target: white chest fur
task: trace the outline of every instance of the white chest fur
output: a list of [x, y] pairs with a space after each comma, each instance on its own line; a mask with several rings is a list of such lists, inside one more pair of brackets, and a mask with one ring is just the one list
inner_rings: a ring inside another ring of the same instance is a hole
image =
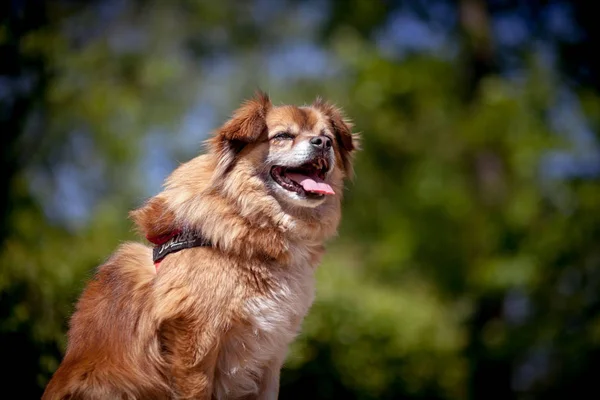
[[274, 281], [278, 283], [263, 295], [247, 299], [245, 304], [244, 317], [247, 329], [230, 334], [222, 345], [215, 375], [215, 394], [217, 399], [235, 398], [258, 392], [260, 380], [268, 367], [277, 367], [284, 360], [289, 344], [298, 332], [302, 321], [311, 306], [314, 296], [314, 279], [312, 267], [306, 265], [302, 267], [280, 272]]

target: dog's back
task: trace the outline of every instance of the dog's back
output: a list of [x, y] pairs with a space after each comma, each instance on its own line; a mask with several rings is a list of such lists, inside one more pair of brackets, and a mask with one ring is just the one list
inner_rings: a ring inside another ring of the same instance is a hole
[[76, 312], [73, 317], [69, 334], [69, 346], [64, 360], [47, 387], [43, 400], [70, 399], [154, 399], [170, 397], [169, 389], [160, 367], [160, 350], [155, 327], [149, 317], [148, 307], [152, 307], [149, 292], [151, 281], [155, 275], [150, 249], [143, 245], [130, 243], [122, 246], [105, 265], [100, 267], [94, 279], [89, 284], [78, 303]]

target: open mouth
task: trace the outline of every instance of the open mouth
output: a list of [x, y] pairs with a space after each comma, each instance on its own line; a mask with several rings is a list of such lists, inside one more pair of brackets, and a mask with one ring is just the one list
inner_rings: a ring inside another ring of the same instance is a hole
[[274, 166], [271, 170], [271, 175], [275, 182], [285, 189], [307, 197], [321, 198], [327, 195], [334, 195], [335, 193], [331, 186], [325, 182], [326, 174], [329, 168], [329, 164], [327, 160], [323, 158], [318, 158], [310, 162], [297, 167]]

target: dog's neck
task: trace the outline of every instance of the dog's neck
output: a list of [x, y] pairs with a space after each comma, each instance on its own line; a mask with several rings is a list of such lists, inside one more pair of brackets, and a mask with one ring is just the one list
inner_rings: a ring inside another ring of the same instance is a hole
[[[290, 262], [290, 250], [298, 250], [298, 246], [310, 247], [302, 251], [293, 253], [312, 253], [322, 247], [324, 241], [335, 234], [339, 220], [339, 213], [332, 213], [331, 208], [340, 207], [340, 197], [332, 198], [320, 208], [310, 209], [286, 208], [270, 195], [262, 178], [245, 170], [234, 170], [229, 173], [238, 175], [225, 180], [220, 187], [211, 186], [211, 175], [201, 173], [207, 170], [206, 165], [212, 161], [205, 156], [201, 156], [179, 167], [168, 180], [164, 191], [156, 197], [163, 198], [168, 208], [174, 213], [174, 229], [186, 226], [194, 230], [211, 242], [213, 246], [226, 252], [246, 257], [264, 257], [282, 262]], [[236, 182], [235, 185], [228, 186], [228, 182]], [[204, 188], [199, 192], [198, 187]]]

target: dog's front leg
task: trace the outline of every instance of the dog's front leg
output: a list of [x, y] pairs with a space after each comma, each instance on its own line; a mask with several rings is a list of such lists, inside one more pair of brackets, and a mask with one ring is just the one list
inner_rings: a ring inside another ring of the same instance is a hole
[[263, 375], [260, 384], [257, 400], [277, 400], [278, 398], [280, 383], [280, 371], [283, 365], [284, 357], [280, 358], [278, 357], [270, 362], [263, 370]]
[[218, 354], [218, 349], [216, 337], [208, 327], [204, 326], [200, 333], [195, 329], [197, 325], [177, 319], [163, 323], [160, 332], [165, 358], [168, 362], [174, 391], [177, 395], [177, 399], [211, 399], [213, 388], [214, 373]]

